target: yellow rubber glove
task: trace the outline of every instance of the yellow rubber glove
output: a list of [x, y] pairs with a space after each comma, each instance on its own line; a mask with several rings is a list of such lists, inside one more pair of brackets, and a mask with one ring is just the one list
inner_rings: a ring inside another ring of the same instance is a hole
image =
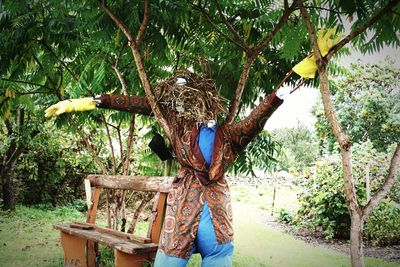
[[59, 115], [63, 113], [67, 113], [75, 111], [83, 111], [92, 110], [96, 108], [95, 102], [93, 98], [82, 98], [80, 99], [73, 99], [61, 101], [51, 106], [45, 110], [45, 117], [49, 117], [55, 115]]
[[[326, 30], [324, 29], [320, 29], [317, 34], [317, 43], [320, 50], [322, 56], [327, 55], [329, 51], [339, 40], [341, 36], [339, 35], [333, 38], [336, 28], [330, 28]], [[317, 67], [315, 55], [312, 55], [307, 57], [293, 67], [293, 71], [304, 78], [314, 78], [317, 70]]]

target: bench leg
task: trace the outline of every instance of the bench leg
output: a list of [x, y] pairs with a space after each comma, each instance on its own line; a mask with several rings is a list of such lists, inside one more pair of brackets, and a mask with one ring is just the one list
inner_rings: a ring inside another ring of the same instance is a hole
[[148, 261], [147, 257], [146, 256], [148, 255], [137, 255], [129, 254], [116, 250], [114, 250], [115, 260], [115, 267], [142, 267], [144, 263], [144, 262]]
[[96, 257], [98, 254], [98, 243], [91, 241], [87, 241], [87, 261], [88, 267], [96, 267]]
[[61, 231], [61, 242], [64, 252], [64, 266], [67, 267], [87, 267], [86, 260], [86, 254], [85, 256], [86, 246], [87, 240], [82, 238], [77, 237]]

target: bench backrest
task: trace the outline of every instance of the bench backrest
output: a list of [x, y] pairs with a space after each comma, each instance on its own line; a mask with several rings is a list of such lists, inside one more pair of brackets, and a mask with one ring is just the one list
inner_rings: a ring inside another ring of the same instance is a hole
[[[112, 189], [129, 190], [147, 192], [155, 192], [154, 203], [152, 209], [152, 214], [147, 235], [151, 243], [158, 243], [160, 236], [164, 214], [167, 195], [172, 185], [173, 177], [163, 176], [142, 176], [102, 175], [89, 175], [85, 183], [86, 194], [87, 198], [90, 198], [90, 203], [87, 216], [87, 222], [94, 224], [96, 220], [96, 216], [99, 202], [100, 194], [103, 189]], [[94, 190], [90, 189], [94, 186]]]

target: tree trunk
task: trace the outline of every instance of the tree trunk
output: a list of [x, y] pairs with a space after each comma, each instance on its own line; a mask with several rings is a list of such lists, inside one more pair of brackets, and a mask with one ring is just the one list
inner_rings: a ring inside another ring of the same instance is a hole
[[351, 217], [350, 239], [350, 246], [351, 262], [353, 267], [364, 267], [363, 252], [363, 222], [361, 216], [358, 214], [352, 214]]
[[15, 194], [14, 190], [13, 173], [13, 166], [1, 166], [3, 167], [1, 171], [2, 188], [3, 204], [3, 209], [8, 210], [13, 210], [15, 207]]

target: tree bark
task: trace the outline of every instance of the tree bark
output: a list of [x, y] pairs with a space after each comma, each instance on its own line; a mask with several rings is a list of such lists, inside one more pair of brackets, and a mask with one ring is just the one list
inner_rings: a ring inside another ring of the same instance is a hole
[[13, 173], [13, 166], [2, 166], [1, 174], [2, 185], [3, 205], [3, 209], [6, 210], [14, 210], [15, 206], [15, 194], [14, 190]]
[[363, 224], [364, 222], [361, 217], [360, 214], [356, 213], [351, 215], [350, 241], [351, 263], [353, 267], [355, 266], [360, 267], [364, 267], [363, 252]]
[[[3, 209], [6, 210], [13, 210], [15, 207], [15, 199], [14, 176], [14, 168], [17, 161], [19, 157], [22, 153], [24, 149], [24, 145], [18, 145], [14, 138], [13, 140], [13, 135], [18, 134], [14, 129], [13, 124], [9, 119], [5, 119], [4, 121], [7, 131], [8, 138], [11, 138], [12, 140], [4, 156], [3, 157], [3, 161], [0, 166], [2, 167], [0, 171], [0, 176], [2, 183]], [[24, 122], [23, 123], [23, 118], [17, 116], [16, 120], [20, 119], [18, 123], [22, 126]], [[38, 132], [34, 131], [31, 134], [32, 139]]]

